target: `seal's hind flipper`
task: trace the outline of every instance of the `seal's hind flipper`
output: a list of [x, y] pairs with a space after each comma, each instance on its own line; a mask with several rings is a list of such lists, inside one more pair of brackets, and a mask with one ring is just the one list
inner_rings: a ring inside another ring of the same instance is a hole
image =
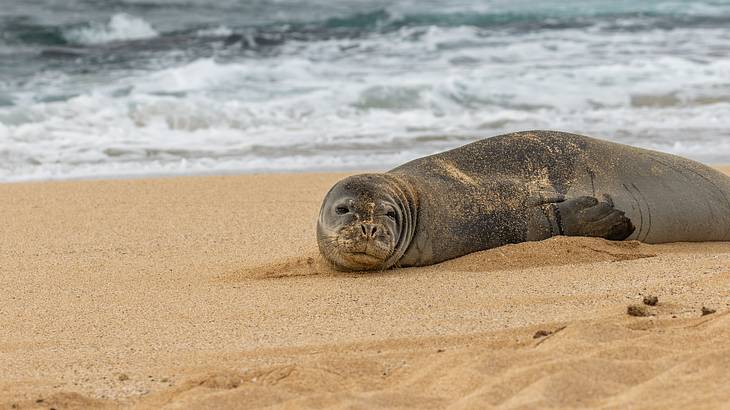
[[605, 201], [601, 202], [594, 197], [584, 196], [564, 201], [554, 205], [556, 218], [563, 234], [570, 236], [582, 236], [599, 237], [611, 240], [624, 240], [636, 229], [633, 224], [623, 211], [615, 209], [611, 198], [604, 195]]

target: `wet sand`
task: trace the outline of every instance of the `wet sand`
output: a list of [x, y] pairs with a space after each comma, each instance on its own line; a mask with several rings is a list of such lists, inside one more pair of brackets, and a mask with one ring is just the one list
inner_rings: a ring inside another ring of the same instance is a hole
[[[660, 245], [561, 237], [492, 249], [430, 267], [361, 274], [333, 272], [319, 259], [313, 229], [322, 196], [344, 174], [288, 174], [0, 184], [0, 408], [79, 408], [133, 406], [138, 408], [381, 407], [442, 408], [542, 408], [547, 407], [720, 408], [730, 401], [730, 243], [687, 243]], [[650, 295], [658, 296], [659, 304], [646, 307], [647, 317], [627, 316], [627, 307]], [[703, 306], [716, 312], [703, 316]]]

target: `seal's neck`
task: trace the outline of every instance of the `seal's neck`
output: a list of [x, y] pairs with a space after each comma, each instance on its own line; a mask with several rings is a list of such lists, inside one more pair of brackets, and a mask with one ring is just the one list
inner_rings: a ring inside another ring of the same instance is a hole
[[417, 192], [409, 181], [402, 176], [388, 173], [381, 174], [389, 183], [388, 185], [391, 190], [391, 195], [401, 212], [400, 233], [392, 254], [384, 263], [385, 269], [398, 265], [400, 260], [403, 256], [410, 245], [416, 232], [418, 213], [419, 200]]

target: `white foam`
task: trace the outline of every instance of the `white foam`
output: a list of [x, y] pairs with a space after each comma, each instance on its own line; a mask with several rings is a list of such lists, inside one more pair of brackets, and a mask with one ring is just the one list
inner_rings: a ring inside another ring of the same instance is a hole
[[[713, 29], [611, 34], [576, 30], [520, 34], [484, 33], [473, 27], [409, 29], [362, 38], [284, 43], [275, 53], [220, 60], [205, 58], [173, 65], [160, 63], [161, 69], [102, 76], [78, 85], [71, 76], [41, 73], [12, 95], [21, 103], [14, 107], [0, 107], [0, 180], [241, 171], [388, 167], [397, 163], [497, 133], [536, 128], [562, 129], [680, 154], [710, 162], [730, 162], [730, 86], [730, 58], [715, 51], [726, 46], [727, 32]], [[89, 90], [74, 97], [40, 102], [36, 95], [73, 95], [83, 86]], [[690, 49], [682, 49], [683, 42], [691, 43]]]
[[212, 59], [200, 59], [188, 64], [161, 70], [135, 79], [134, 90], [141, 93], [170, 93], [203, 90], [227, 85], [237, 79], [245, 80], [248, 68], [244, 65], [219, 65]]
[[233, 30], [225, 26], [219, 26], [217, 27], [209, 28], [198, 30], [196, 33], [197, 36], [202, 37], [224, 37], [229, 36], [233, 34]]
[[88, 26], [75, 28], [68, 30], [64, 35], [67, 41], [78, 44], [91, 45], [128, 40], [136, 40], [157, 37], [159, 34], [148, 22], [141, 18], [124, 13], [119, 13], [114, 15], [105, 23], [93, 23]]

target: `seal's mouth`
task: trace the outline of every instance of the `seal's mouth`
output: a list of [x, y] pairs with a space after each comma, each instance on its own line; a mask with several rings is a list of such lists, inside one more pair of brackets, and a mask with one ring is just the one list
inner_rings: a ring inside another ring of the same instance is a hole
[[373, 262], [379, 262], [384, 260], [383, 258], [375, 255], [370, 254], [366, 252], [347, 252], [346, 255], [352, 259], [362, 260], [368, 262], [372, 263]]
[[346, 262], [345, 266], [352, 270], [370, 270], [377, 269], [384, 264], [385, 258], [377, 256], [364, 252], [343, 252], [341, 254], [342, 260]]
[[370, 239], [370, 240], [361, 240], [349, 241], [345, 242], [350, 246], [344, 246], [341, 248], [344, 254], [360, 258], [372, 260], [383, 261], [390, 255], [392, 248], [389, 243], [383, 240]]
[[318, 232], [318, 242], [323, 253], [332, 263], [343, 270], [356, 271], [363, 271], [384, 269], [386, 263], [393, 253], [394, 245], [393, 237], [387, 227], [383, 225], [352, 223], [341, 228], [337, 231], [325, 236], [323, 232]]

